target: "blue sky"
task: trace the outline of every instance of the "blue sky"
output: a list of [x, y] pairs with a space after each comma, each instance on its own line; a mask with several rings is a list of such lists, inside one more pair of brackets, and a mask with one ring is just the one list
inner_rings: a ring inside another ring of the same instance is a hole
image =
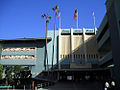
[[[75, 9], [77, 8], [78, 10], [78, 16], [79, 28], [94, 28], [93, 22], [93, 18], [92, 13], [94, 10], [96, 21], [96, 25], [98, 28], [104, 16], [106, 11], [105, 2], [107, 0], [0, 0], [0, 39], [9, 39], [22, 38], [26, 37], [27, 38], [41, 38], [45, 37], [45, 21], [42, 17], [41, 19], [41, 14], [48, 13], [49, 16], [52, 16], [52, 18], [49, 23], [48, 26], [48, 30], [53, 30], [54, 28], [54, 11], [52, 11], [52, 8], [56, 5], [58, 5], [61, 11], [61, 27], [62, 29], [71, 28], [76, 28], [76, 22], [73, 18]], [[57, 28], [59, 28], [58, 25], [58, 17], [57, 20]]]

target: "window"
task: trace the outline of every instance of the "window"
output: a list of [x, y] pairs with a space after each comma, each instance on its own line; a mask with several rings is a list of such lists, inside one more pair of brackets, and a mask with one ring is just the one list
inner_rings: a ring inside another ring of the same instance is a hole
[[74, 59], [76, 55], [74, 53]]
[[76, 54], [76, 58], [79, 58], [77, 56], [79, 55]]
[[98, 55], [96, 53], [96, 58], [98, 58]]
[[60, 55], [60, 58], [62, 58], [62, 55]]
[[5, 52], [3, 51], [8, 52], [10, 52], [8, 51], [13, 52], [24, 51], [24, 52], [29, 51], [35, 51], [35, 48], [3, 48], [2, 51]]
[[80, 53], [78, 56], [79, 60], [80, 58]]
[[93, 58], [93, 55], [91, 55], [91, 58]]
[[64, 54], [63, 57], [64, 59]]
[[81, 53], [81, 58], [83, 58], [82, 55]]
[[83, 54], [83, 58], [85, 58], [85, 54]]
[[68, 58], [70, 58], [70, 55], [68, 53]]
[[94, 53], [94, 58], [96, 58], [96, 55]]
[[4, 59], [13, 59], [11, 60], [18, 59], [35, 59], [36, 58], [35, 55], [2, 55], [1, 58]]

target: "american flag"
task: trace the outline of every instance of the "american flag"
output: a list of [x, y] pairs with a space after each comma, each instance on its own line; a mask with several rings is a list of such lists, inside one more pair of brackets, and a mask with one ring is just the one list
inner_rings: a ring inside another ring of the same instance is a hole
[[74, 15], [74, 20], [77, 20], [78, 14], [77, 15], [77, 10], [76, 8]]

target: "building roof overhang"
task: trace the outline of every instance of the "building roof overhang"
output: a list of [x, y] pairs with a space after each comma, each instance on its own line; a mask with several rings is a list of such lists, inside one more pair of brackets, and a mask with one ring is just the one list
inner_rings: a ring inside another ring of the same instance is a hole
[[[0, 42], [9, 42], [16, 41], [14, 42], [19, 41], [45, 41], [47, 39], [45, 38], [22, 38], [18, 39], [0, 39]], [[53, 39], [49, 37], [48, 36], [47, 41], [51, 41]]]

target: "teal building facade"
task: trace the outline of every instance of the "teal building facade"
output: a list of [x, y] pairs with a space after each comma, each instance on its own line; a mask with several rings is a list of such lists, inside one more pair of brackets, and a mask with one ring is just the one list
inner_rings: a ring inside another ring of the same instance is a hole
[[[95, 53], [90, 53], [90, 50], [95, 48], [94, 45], [96, 45], [96, 41], [95, 36], [96, 32], [95, 29], [60, 29], [55, 31], [55, 39], [54, 54], [54, 58], [53, 62], [54, 66], [54, 69], [66, 69], [77, 68], [81, 68], [77, 66], [76, 65], [80, 63], [80, 66], [83, 66], [82, 64], [86, 62], [85, 59], [85, 57], [90, 64], [91, 65], [88, 65], [91, 69], [93, 64], [97, 64], [98, 62], [98, 55], [96, 49], [93, 52]], [[2, 39], [1, 38], [0, 43], [2, 47], [1, 58], [0, 63], [3, 65], [4, 69], [4, 73], [5, 71], [6, 66], [16, 65], [20, 65], [25, 67], [29, 67], [30, 71], [31, 69], [32, 77], [36, 77], [38, 75], [43, 71], [44, 71], [47, 64], [46, 58], [45, 47], [45, 38], [24, 38], [22, 39]], [[48, 60], [49, 70], [51, 70], [52, 61], [53, 45], [53, 30], [49, 30], [48, 33], [47, 39], [48, 43], [47, 44]], [[72, 44], [76, 44], [73, 48], [75, 48], [72, 50], [71, 46]], [[91, 42], [91, 43], [87, 43], [90, 37], [92, 41]], [[72, 35], [73, 33], [74, 41], [71, 41], [72, 38], [71, 33]], [[87, 44], [84, 43], [85, 45], [86, 46], [82, 45], [84, 41], [84, 39]], [[83, 35], [85, 30], [85, 32], [86, 40]], [[83, 46], [80, 48], [78, 48], [80, 44], [81, 45]], [[78, 49], [80, 49], [77, 51], [73, 51], [77, 48]], [[77, 38], [79, 40], [74, 40]], [[92, 37], [93, 38], [95, 39], [92, 40]], [[66, 46], [64, 45], [68, 45], [68, 47]], [[85, 49], [85, 50], [83, 49], [84, 47]], [[72, 54], [72, 51], [74, 52]], [[65, 38], [68, 37], [70, 38]], [[68, 41], [63, 41], [66, 40]], [[91, 45], [92, 42], [93, 44]], [[75, 43], [72, 43], [73, 42]], [[75, 61], [72, 61], [73, 60]], [[85, 67], [82, 67], [83, 68]], [[5, 74], [4, 75], [5, 77]]]
[[[30, 67], [29, 68], [31, 71], [32, 77], [33, 77], [37, 76], [41, 71], [42, 73], [42, 69], [43, 71], [45, 66], [44, 60], [45, 62], [45, 39], [43, 38], [36, 38], [38, 39], [34, 38], [35, 39], [29, 38], [28, 39], [26, 38], [22, 39], [8, 39], [0, 40], [0, 45], [1, 43], [2, 49], [0, 63], [3, 65], [4, 69], [4, 77], [5, 75], [5, 70], [6, 66], [10, 66], [19, 65], [26, 67]], [[51, 40], [51, 38], [46, 39], [48, 40], [48, 44]]]

